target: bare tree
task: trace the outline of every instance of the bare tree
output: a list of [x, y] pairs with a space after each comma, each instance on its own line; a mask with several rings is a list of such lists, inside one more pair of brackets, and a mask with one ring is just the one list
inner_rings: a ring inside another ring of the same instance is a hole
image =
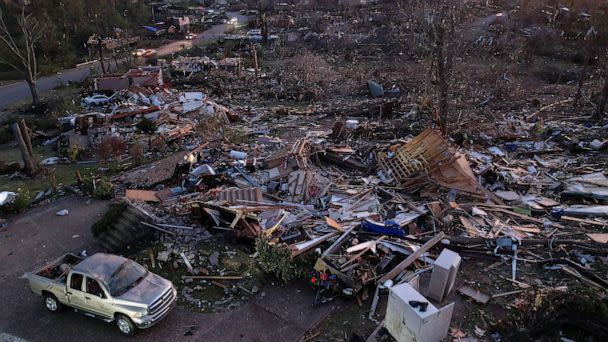
[[21, 13], [17, 20], [18, 28], [21, 32], [18, 34], [9, 30], [0, 9], [0, 42], [10, 51], [10, 56], [0, 56], [0, 63], [3, 63], [21, 72], [25, 75], [25, 79], [30, 89], [33, 105], [38, 104], [39, 98], [36, 87], [37, 77], [36, 44], [43, 38], [44, 30], [40, 22], [33, 18], [31, 14], [26, 14], [23, 7]]
[[577, 87], [577, 92], [575, 98], [575, 102], [578, 107], [581, 103], [582, 94], [584, 82], [586, 80], [590, 62], [594, 55], [595, 51], [595, 44], [594, 40], [597, 33], [594, 27], [592, 25], [588, 30], [586, 34], [584, 39], [585, 43], [585, 52], [583, 64], [583, 67], [579, 76]]
[[605, 110], [608, 103], [608, 65], [606, 65], [603, 72], [604, 76], [604, 83], [602, 89], [600, 93], [600, 97], [598, 105], [593, 115], [593, 119], [597, 121], [603, 120], [605, 116]]
[[445, 133], [447, 129], [449, 85], [450, 77], [453, 67], [454, 48], [456, 47], [456, 38], [455, 31], [459, 21], [459, 17], [462, 7], [461, 0], [427, 0], [420, 3], [422, 7], [420, 12], [422, 17], [420, 21], [427, 39], [429, 46], [430, 62], [431, 74], [435, 82], [438, 97], [437, 118], [441, 130]]

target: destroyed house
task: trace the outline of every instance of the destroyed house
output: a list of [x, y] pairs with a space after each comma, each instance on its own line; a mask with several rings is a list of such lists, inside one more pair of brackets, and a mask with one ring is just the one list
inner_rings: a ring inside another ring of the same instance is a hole
[[123, 75], [106, 75], [95, 79], [94, 86], [95, 90], [107, 90], [116, 91], [129, 89], [131, 87], [161, 87], [164, 83], [163, 81], [162, 70], [150, 70], [134, 69]]

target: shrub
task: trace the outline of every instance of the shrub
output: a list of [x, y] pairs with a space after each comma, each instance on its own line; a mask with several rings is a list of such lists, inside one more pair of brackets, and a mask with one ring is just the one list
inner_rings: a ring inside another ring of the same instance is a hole
[[144, 161], [145, 156], [144, 153], [144, 146], [139, 142], [138, 142], [134, 144], [129, 148], [129, 153], [135, 162], [135, 163], [139, 164]]
[[122, 155], [126, 149], [126, 145], [121, 138], [117, 137], [108, 137], [103, 139], [97, 148], [96, 153], [101, 159], [105, 160]]
[[17, 214], [22, 212], [28, 209], [30, 205], [31, 199], [31, 194], [28, 188], [18, 189], [15, 199], [12, 202], [0, 207], [0, 212], [7, 214]]
[[111, 199], [113, 196], [112, 186], [110, 182], [104, 179], [96, 179], [92, 177], [85, 177], [83, 180], [83, 189], [92, 196], [97, 199], [105, 199], [103, 200]]
[[136, 124], [136, 128], [142, 132], [146, 134], [150, 135], [154, 134], [157, 128], [155, 123], [147, 118], [143, 118]]
[[0, 144], [3, 144], [8, 143], [14, 140], [14, 138], [12, 130], [9, 126], [10, 125], [7, 125], [3, 127], [0, 127]]
[[81, 149], [76, 146], [72, 146], [70, 147], [69, 147], [67, 152], [69, 160], [73, 162], [77, 160], [82, 151]]
[[122, 215], [127, 209], [127, 205], [124, 203], [119, 203], [117, 204], [112, 204], [108, 209], [102, 218], [93, 224], [91, 228], [91, 231], [94, 236], [97, 237], [107, 230], [110, 227], [114, 226], [119, 220]]
[[272, 274], [285, 282], [306, 277], [314, 265], [316, 259], [316, 255], [312, 254], [298, 256], [298, 257], [292, 260], [290, 250], [270, 243], [267, 239], [261, 238], [256, 239], [255, 247], [258, 257], [258, 262], [262, 270], [266, 273]]

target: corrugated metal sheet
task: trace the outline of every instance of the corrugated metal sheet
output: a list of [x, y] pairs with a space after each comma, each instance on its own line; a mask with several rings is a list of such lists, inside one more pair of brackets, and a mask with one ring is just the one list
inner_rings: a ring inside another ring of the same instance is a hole
[[256, 202], [262, 202], [262, 191], [258, 188], [250, 188], [246, 189], [234, 188], [223, 190], [218, 193], [218, 200], [222, 201], [226, 201], [232, 204], [237, 204], [237, 200], [242, 200]]

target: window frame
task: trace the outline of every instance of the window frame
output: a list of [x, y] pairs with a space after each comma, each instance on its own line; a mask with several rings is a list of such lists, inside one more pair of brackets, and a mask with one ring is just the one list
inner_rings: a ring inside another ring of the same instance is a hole
[[[102, 283], [98, 280], [94, 278], [87, 276], [86, 275], [86, 279], [84, 283], [85, 290], [84, 291], [85, 293], [96, 296], [97, 297], [102, 299], [106, 299], [109, 297], [108, 296]], [[89, 292], [89, 288], [88, 284], [89, 280], [97, 283], [98, 286], [103, 296], [99, 297], [98, 294]]]
[[[85, 275], [81, 273], [80, 273], [75, 272], [71, 273], [69, 281], [69, 289], [72, 290], [78, 290], [76, 291], [84, 292], [83, 289], [85, 281]], [[75, 276], [77, 276], [81, 277], [80, 282], [80, 288], [74, 288], [72, 285]]]

